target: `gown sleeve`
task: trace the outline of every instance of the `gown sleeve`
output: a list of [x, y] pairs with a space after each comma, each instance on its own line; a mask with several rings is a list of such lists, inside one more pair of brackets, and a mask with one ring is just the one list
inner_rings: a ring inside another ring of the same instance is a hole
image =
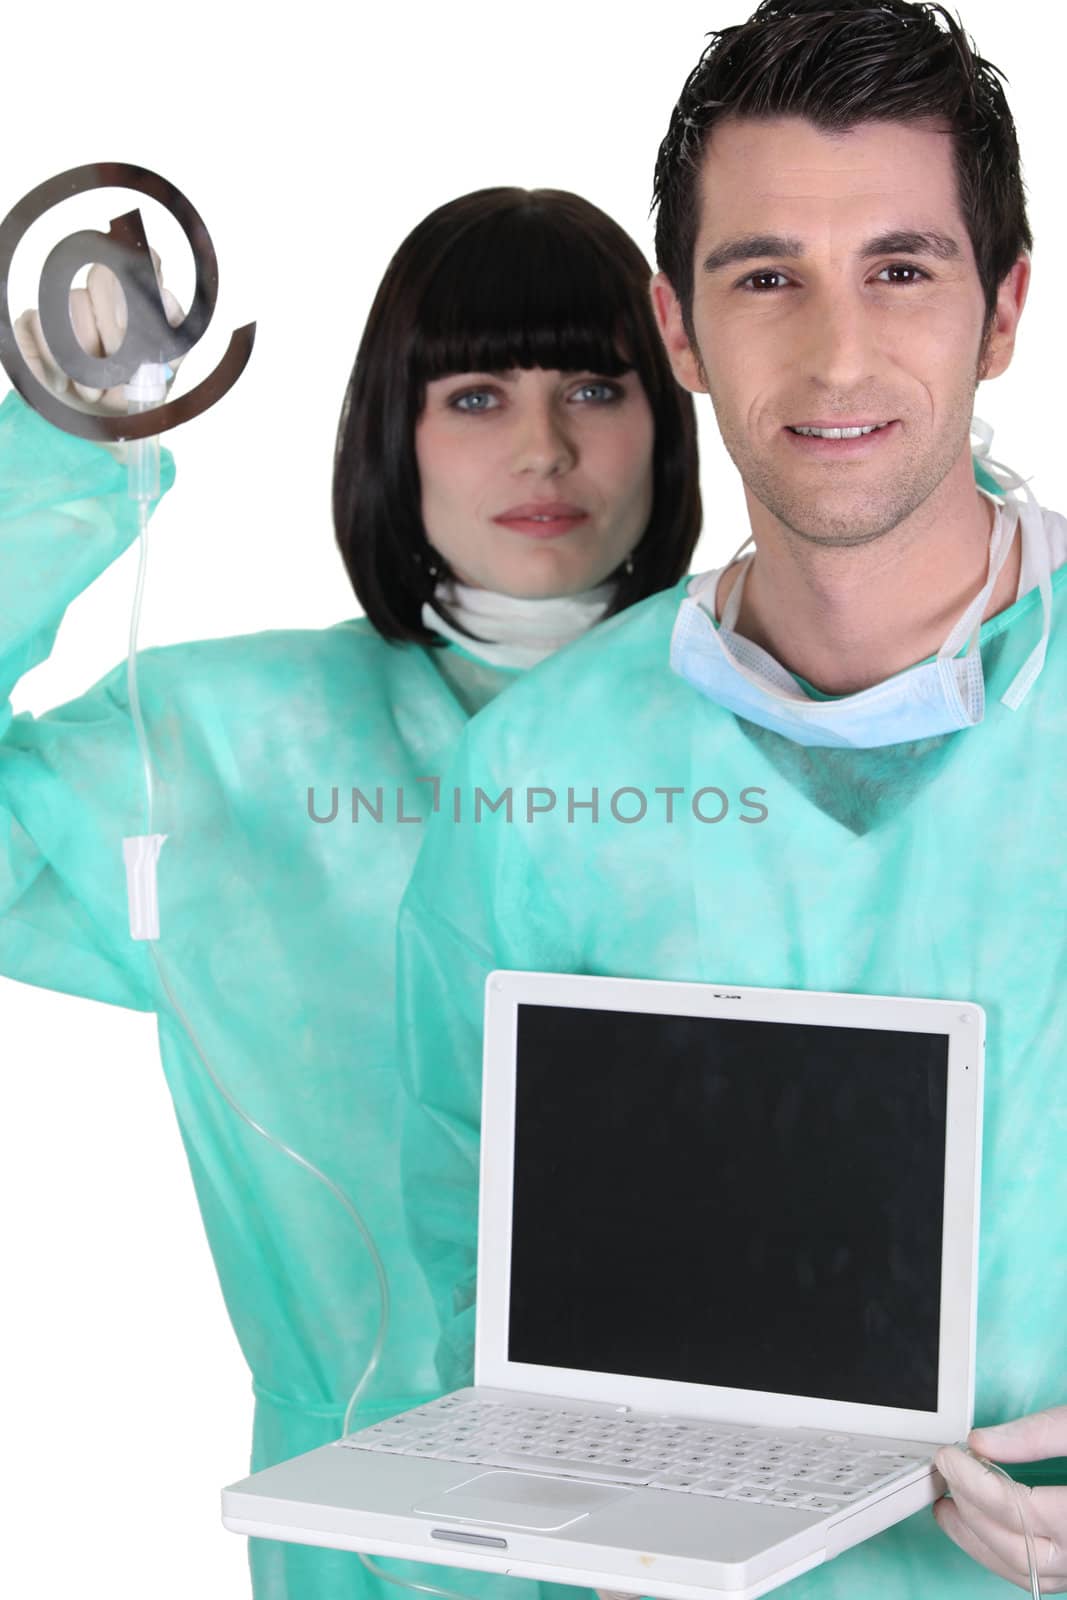
[[[497, 778], [498, 730], [507, 724], [496, 703], [478, 716], [461, 739], [442, 789], [440, 812], [431, 819], [398, 920], [398, 1035], [405, 1096], [401, 1156], [402, 1190], [409, 1239], [432, 1296], [439, 1324], [437, 1367], [442, 1384], [450, 1390], [473, 1382], [485, 979], [495, 969], [520, 967], [554, 971], [573, 971], [575, 959], [542, 884], [533, 882], [534, 864], [524, 844], [523, 791], [514, 790], [514, 820], [503, 810], [472, 814], [478, 793], [498, 798], [505, 790]], [[462, 819], [457, 822], [453, 809], [455, 795], [461, 796]], [[521, 941], [509, 938], [507, 929], [520, 929]]]
[[485, 977], [494, 965], [488, 953], [465, 940], [448, 921], [440, 919], [415, 889], [405, 899], [398, 930], [402, 963], [398, 995], [404, 1030], [406, 1100], [401, 1149], [402, 1185], [408, 1235], [433, 1299], [440, 1334], [436, 1357], [438, 1375], [445, 1389], [461, 1388], [473, 1381], [479, 1153], [482, 1004]]
[[[122, 836], [144, 831], [141, 768], [126, 700], [123, 667], [81, 697], [41, 717], [13, 713], [9, 695], [22, 676], [48, 657], [67, 607], [132, 543], [138, 532], [137, 505], [128, 497], [125, 470], [102, 448], [54, 429], [12, 392], [0, 406], [0, 974], [48, 988], [141, 1009], [151, 1009], [144, 949], [129, 938]], [[173, 482], [173, 459], [164, 451], [161, 473], [164, 489]]]

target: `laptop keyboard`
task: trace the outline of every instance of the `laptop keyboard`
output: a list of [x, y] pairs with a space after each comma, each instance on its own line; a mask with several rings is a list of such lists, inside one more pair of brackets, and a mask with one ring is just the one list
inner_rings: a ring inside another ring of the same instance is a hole
[[790, 1432], [679, 1419], [530, 1408], [450, 1396], [339, 1440], [344, 1447], [474, 1464], [538, 1471], [727, 1499], [791, 1506], [808, 1511], [844, 1510], [930, 1459], [876, 1448], [842, 1435]]

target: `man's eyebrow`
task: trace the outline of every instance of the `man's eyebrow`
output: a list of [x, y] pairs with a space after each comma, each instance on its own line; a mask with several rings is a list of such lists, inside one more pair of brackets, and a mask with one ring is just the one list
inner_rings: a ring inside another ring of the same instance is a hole
[[[800, 259], [804, 253], [804, 243], [797, 238], [770, 234], [752, 234], [733, 238], [714, 248], [704, 259], [703, 272], [712, 273], [735, 263], [772, 257], [782, 259]], [[885, 232], [865, 242], [858, 253], [865, 259], [887, 254], [925, 255], [944, 260], [960, 259], [962, 252], [959, 243], [952, 236], [933, 230], [902, 229]]]
[[751, 234], [730, 239], [713, 249], [704, 259], [703, 272], [711, 273], [734, 263], [767, 257], [798, 258], [803, 255], [803, 245], [799, 239], [768, 234]]
[[952, 236], [933, 230], [905, 230], [887, 231], [868, 241], [862, 248], [861, 255], [865, 258], [888, 254], [927, 255], [946, 261], [959, 259], [962, 254], [960, 244]]

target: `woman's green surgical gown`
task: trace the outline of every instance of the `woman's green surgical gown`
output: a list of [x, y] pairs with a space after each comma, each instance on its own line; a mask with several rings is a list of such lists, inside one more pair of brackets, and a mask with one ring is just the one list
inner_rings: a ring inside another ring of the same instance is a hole
[[[160, 960], [219, 1079], [252, 1117], [323, 1170], [350, 1195], [369, 1225], [387, 1268], [393, 1307], [384, 1358], [357, 1417], [369, 1422], [441, 1391], [432, 1367], [436, 1330], [429, 1297], [407, 1247], [399, 1195], [399, 1107], [394, 1045], [394, 933], [397, 907], [423, 833], [435, 778], [463, 725], [515, 674], [487, 667], [458, 651], [390, 646], [362, 619], [320, 631], [281, 631], [148, 651], [139, 662], [141, 695], [157, 774], [156, 829], [168, 836], [159, 861]], [[379, 1329], [376, 1278], [351, 1220], [324, 1187], [245, 1127], [216, 1092], [164, 999], [146, 946], [130, 938], [121, 839], [144, 831], [144, 793], [122, 666], [79, 699], [37, 719], [0, 709], [0, 972], [18, 980], [159, 1014], [160, 1049], [225, 1300], [255, 1383], [254, 1469], [334, 1439]], [[12, 395], [0, 407], [0, 657], [4, 694], [49, 652], [66, 607], [131, 543], [137, 527], [123, 472], [102, 449], [59, 433]], [[346, 1600], [403, 1592], [369, 1577], [353, 1554], [252, 1540], [255, 1600]], [[486, 1592], [481, 1576], [420, 1568], [465, 1593]]]
[[[1067, 567], [1053, 574], [1053, 625], [1045, 668], [1017, 712], [998, 701], [1041, 633], [1040, 599], [1035, 589], [980, 630], [988, 708], [979, 726], [935, 739], [867, 750], [808, 749], [732, 715], [669, 670], [669, 640], [684, 586], [654, 597], [612, 620], [509, 691], [505, 717], [490, 707], [462, 739], [401, 913], [399, 991], [414, 1094], [403, 1150], [406, 1169], [450, 1201], [412, 1213], [418, 1251], [446, 1327], [440, 1373], [450, 1387], [469, 1380], [473, 1326], [481, 1019], [485, 976], [495, 967], [977, 1001], [987, 1012], [976, 1420], [987, 1424], [1067, 1401], [1067, 786]], [[1005, 1585], [948, 1541], [926, 1510], [788, 1585], [782, 1595], [801, 1600], [1000, 1600]], [[512, 788], [513, 821], [502, 808], [471, 821], [478, 787], [494, 799]], [[539, 792], [527, 823], [526, 790], [555, 790], [555, 810]], [[453, 790], [459, 790], [463, 821], [452, 822]]]

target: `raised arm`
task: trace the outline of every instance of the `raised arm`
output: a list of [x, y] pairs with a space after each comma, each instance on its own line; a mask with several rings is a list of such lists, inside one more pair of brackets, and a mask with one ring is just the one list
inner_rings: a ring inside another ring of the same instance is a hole
[[[55, 429], [12, 392], [0, 406], [0, 973], [24, 981], [143, 1009], [150, 1004], [143, 981], [144, 953], [129, 941], [121, 839], [140, 830], [141, 774], [120, 670], [79, 699], [40, 718], [13, 714], [9, 696], [21, 677], [49, 655], [68, 605], [128, 547], [138, 531], [137, 507], [128, 495], [125, 469], [108, 451]], [[20, 343], [32, 336], [32, 316], [19, 319]], [[173, 462], [165, 454], [162, 470], [165, 489], [173, 480]], [[52, 373], [53, 388], [63, 381]]]

